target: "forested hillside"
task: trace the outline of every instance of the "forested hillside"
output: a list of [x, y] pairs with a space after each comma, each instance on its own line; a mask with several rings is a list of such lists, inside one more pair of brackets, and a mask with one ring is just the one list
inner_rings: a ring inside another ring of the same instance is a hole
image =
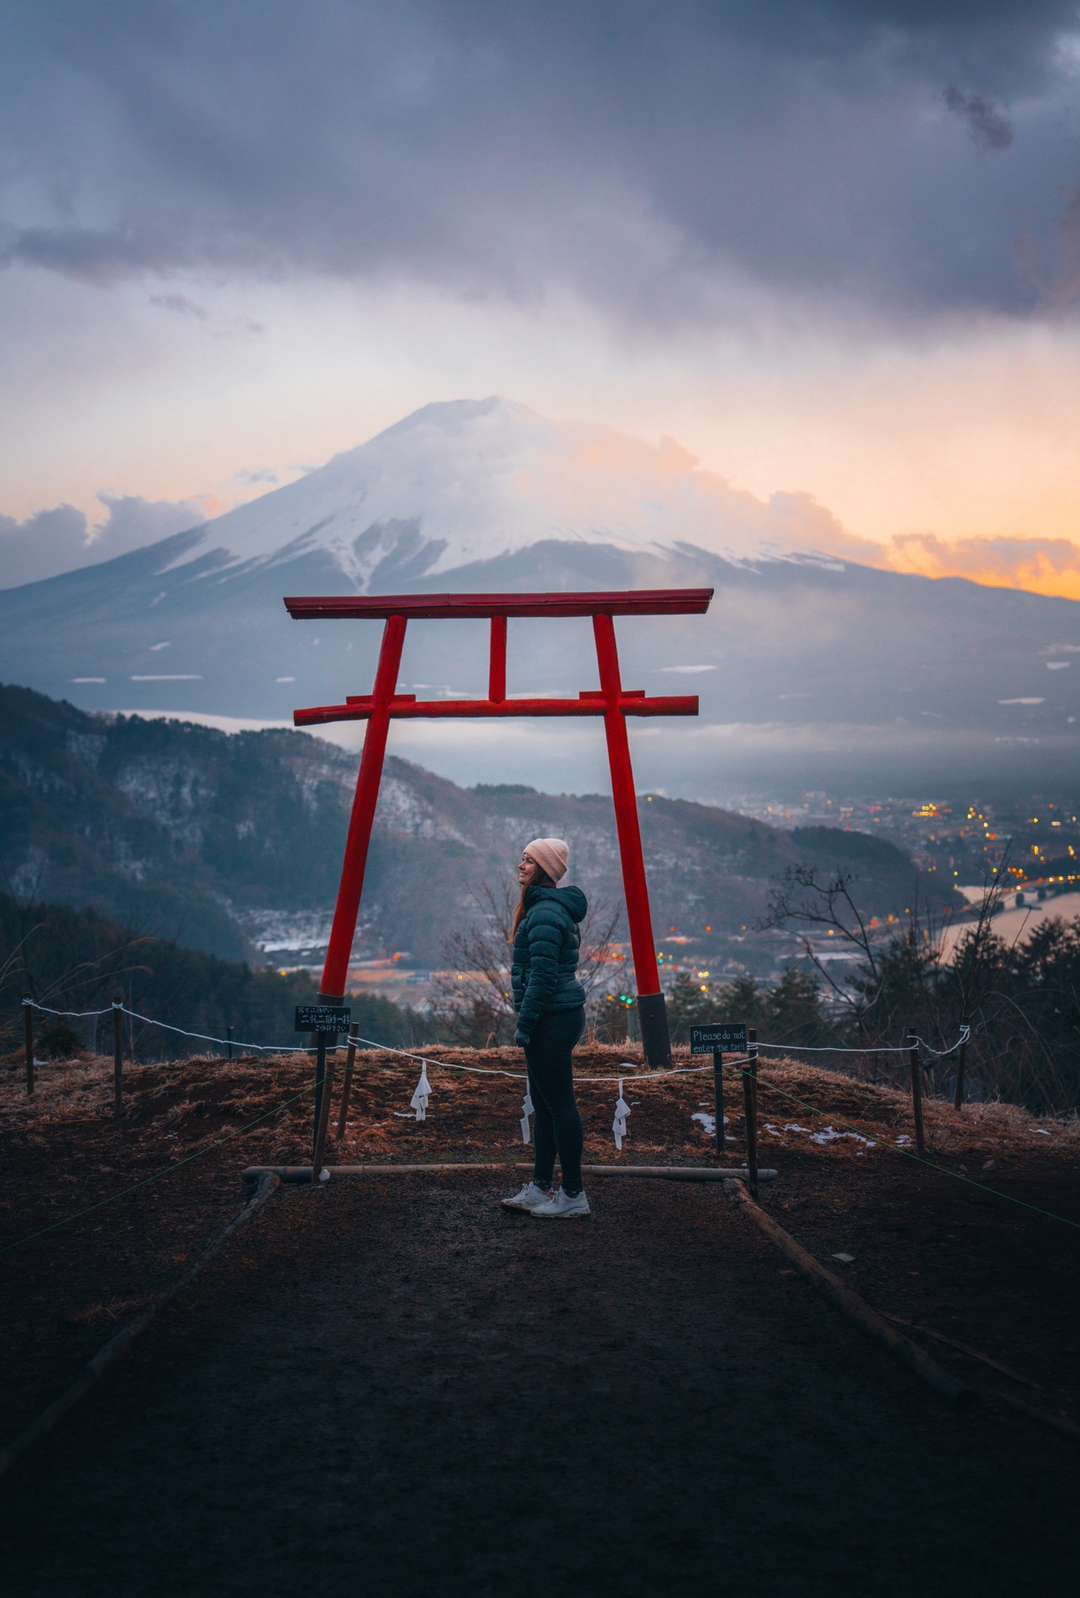
[[[337, 885], [356, 770], [356, 758], [316, 737], [284, 730], [228, 734], [187, 723], [91, 715], [23, 688], [0, 688], [0, 883], [21, 898], [88, 906], [146, 933], [229, 958], [252, 958], [257, 946], [315, 946], [326, 933]], [[550, 795], [522, 785], [461, 787], [393, 756], [387, 760], [366, 880], [359, 944], [368, 955], [405, 951], [421, 965], [439, 964], [447, 923], [478, 913], [472, 896], [480, 885], [511, 879], [522, 844], [535, 835], [560, 835], [572, 841], [572, 872], [598, 906], [621, 906], [622, 885], [611, 795]], [[880, 839], [823, 829], [795, 835], [718, 807], [646, 794], [639, 804], [656, 926], [735, 932], [764, 914], [770, 882], [795, 863], [813, 863], [827, 869], [839, 858], [859, 872], [861, 905], [869, 914], [903, 910], [918, 887], [919, 902], [931, 908], [956, 901], [932, 876], [919, 879], [908, 855]]]

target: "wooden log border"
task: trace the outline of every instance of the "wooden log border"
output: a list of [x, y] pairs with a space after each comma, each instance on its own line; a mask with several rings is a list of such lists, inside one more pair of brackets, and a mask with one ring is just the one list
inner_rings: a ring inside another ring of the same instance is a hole
[[[594, 1176], [646, 1178], [693, 1182], [715, 1182], [736, 1179], [746, 1180], [750, 1174], [746, 1167], [694, 1167], [591, 1165], [582, 1165], [583, 1174]], [[344, 1178], [379, 1175], [438, 1173], [448, 1171], [479, 1171], [495, 1173], [507, 1169], [506, 1163], [484, 1162], [367, 1163], [327, 1167], [330, 1177]], [[312, 1183], [314, 1167], [306, 1166], [252, 1166], [242, 1173], [243, 1182], [250, 1186], [267, 1173], [284, 1183]], [[758, 1169], [757, 1176], [760, 1181], [776, 1180], [777, 1169]], [[533, 1169], [530, 1163], [513, 1162], [509, 1168], [517, 1170]]]
[[892, 1326], [859, 1295], [823, 1265], [756, 1203], [741, 1181], [732, 1181], [728, 1190], [759, 1229], [812, 1283], [822, 1291], [862, 1330], [880, 1343], [938, 1392], [962, 1409], [974, 1408], [980, 1398], [976, 1390], [955, 1380], [932, 1357]]

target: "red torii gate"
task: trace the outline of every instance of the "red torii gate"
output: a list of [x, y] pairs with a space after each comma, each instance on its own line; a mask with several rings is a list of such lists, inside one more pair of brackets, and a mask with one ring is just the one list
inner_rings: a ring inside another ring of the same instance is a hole
[[[670, 1064], [670, 1041], [654, 943], [626, 717], [698, 714], [698, 696], [652, 696], [622, 687], [614, 626], [615, 615], [703, 614], [709, 607], [713, 588], [641, 590], [616, 592], [284, 598], [289, 615], [297, 620], [382, 619], [385, 625], [372, 693], [348, 696], [344, 704], [295, 710], [294, 725], [307, 727], [345, 720], [368, 720], [349, 826], [340, 885], [322, 980], [321, 1003], [342, 1003], [356, 928], [368, 852], [391, 719], [450, 717], [603, 716], [606, 734], [644, 1053], [652, 1067]], [[577, 699], [506, 698], [507, 625], [509, 617], [578, 617], [592, 618], [601, 689], [582, 691]], [[492, 621], [488, 699], [421, 701], [396, 689], [408, 619], [482, 619]]]

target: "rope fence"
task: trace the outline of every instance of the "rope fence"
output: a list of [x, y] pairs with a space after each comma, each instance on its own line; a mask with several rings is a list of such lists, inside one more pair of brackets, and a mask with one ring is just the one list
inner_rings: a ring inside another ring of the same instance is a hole
[[[140, 1013], [117, 1001], [102, 1009], [82, 1012], [56, 1009], [24, 997], [22, 1007], [53, 1016], [85, 1018], [117, 1013], [179, 1035], [216, 1044], [224, 1048], [276, 1054], [311, 1053], [316, 1051], [312, 1046], [294, 1044], [268, 1044], [242, 1041], [231, 1037], [224, 1038], [183, 1028]], [[911, 1045], [879, 1046], [808, 1045], [759, 1041], [757, 1049], [785, 1054], [804, 1053], [853, 1054], [908, 1054]], [[525, 1080], [526, 1073], [431, 1059], [427, 1056], [351, 1033], [357, 1042], [378, 1051], [394, 1053], [446, 1069]], [[651, 1070], [637, 1080], [652, 1080], [673, 1075], [694, 1074], [712, 1069], [711, 1064], [699, 1067], [676, 1067], [657, 1071]], [[958, 1039], [949, 1049], [939, 1051], [919, 1038], [920, 1045], [935, 1057], [944, 1058], [962, 1047], [970, 1039], [971, 1029], [965, 1023]], [[618, 1077], [577, 1077], [575, 1081], [615, 1083]], [[633, 1062], [627, 1062], [626, 1071], [641, 1069]]]
[[[138, 1012], [118, 1000], [105, 1008], [85, 1012], [64, 1010], [44, 1005], [27, 997], [21, 1002], [26, 1016], [26, 1050], [27, 1092], [34, 1091], [34, 1066], [31, 1011], [63, 1018], [114, 1015], [114, 1109], [122, 1114], [122, 1020], [124, 1016], [177, 1035], [226, 1048], [231, 1059], [233, 1049], [276, 1055], [317, 1052], [309, 1045], [255, 1043], [201, 1033]], [[421, 1076], [409, 1105], [418, 1121], [426, 1118], [431, 1089], [426, 1069], [430, 1068], [528, 1082], [528, 1072], [442, 1060], [350, 1032], [348, 1042], [350, 1058], [346, 1076], [346, 1102], [350, 1091], [353, 1053], [359, 1045], [420, 1063]], [[758, 1049], [788, 1055], [805, 1053], [899, 1055], [907, 1054], [912, 1058], [913, 1091], [917, 1138], [920, 1153], [924, 1152], [920, 1085], [915, 1061], [920, 1046], [938, 1060], [964, 1048], [972, 1030], [965, 1023], [956, 1042], [949, 1049], [937, 1050], [911, 1032], [905, 1045], [857, 1047], [806, 1045], [762, 1041], [753, 1043], [755, 1068]], [[612, 1129], [617, 1147], [621, 1148], [629, 1109], [623, 1096], [624, 1083], [631, 1080], [637, 1087], [672, 1077], [705, 1074], [716, 1069], [712, 1063], [644, 1071], [634, 1062], [623, 1062], [616, 1074], [575, 1076], [578, 1083], [595, 1085], [618, 1085], [619, 1103]], [[534, 1108], [527, 1087], [521, 1124], [523, 1141], [530, 1142], [528, 1118]], [[347, 1101], [339, 1123], [343, 1130]], [[747, 1063], [728, 1060], [729, 1066]]]
[[59, 1017], [89, 1018], [118, 1012], [131, 1018], [176, 1034], [217, 1044], [228, 1049], [236, 1048], [253, 1052], [290, 1053], [315, 1052], [310, 1046], [248, 1043], [231, 1037], [222, 1038], [189, 1030], [137, 1012], [120, 1002], [114, 1002], [104, 1009], [82, 1012], [56, 1009], [38, 1003], [28, 998], [24, 998], [21, 1005], [43, 1013]]

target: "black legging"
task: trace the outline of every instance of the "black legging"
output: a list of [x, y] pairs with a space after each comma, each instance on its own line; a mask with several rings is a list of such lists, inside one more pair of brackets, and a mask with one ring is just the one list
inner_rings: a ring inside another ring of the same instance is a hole
[[564, 1189], [571, 1195], [581, 1191], [582, 1122], [574, 1097], [572, 1069], [572, 1050], [583, 1034], [585, 1023], [584, 1006], [572, 1009], [546, 1011], [540, 1018], [525, 1049], [530, 1091], [535, 1113], [534, 1181], [544, 1189], [552, 1185], [556, 1153], [560, 1161]]

